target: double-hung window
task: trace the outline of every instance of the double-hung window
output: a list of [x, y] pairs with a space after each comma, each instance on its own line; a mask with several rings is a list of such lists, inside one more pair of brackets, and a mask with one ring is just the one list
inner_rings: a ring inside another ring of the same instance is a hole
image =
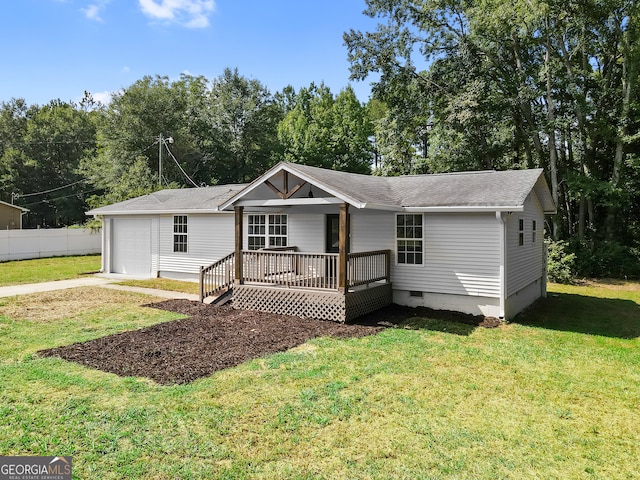
[[173, 218], [173, 252], [187, 252], [188, 242], [187, 217], [186, 215], [175, 215]]
[[525, 223], [524, 219], [520, 218], [519, 220], [518, 227], [518, 245], [523, 247], [524, 243], [524, 229]]
[[257, 250], [265, 247], [266, 234], [265, 215], [248, 215], [248, 250]]
[[276, 215], [268, 215], [268, 243], [269, 247], [283, 247], [287, 246], [287, 215], [278, 214]]
[[396, 219], [397, 264], [413, 264], [415, 265], [423, 263], [423, 219], [422, 214], [397, 214]]
[[536, 220], [532, 220], [532, 243], [536, 243], [537, 239], [537, 224]]
[[268, 215], [260, 214], [252, 214], [248, 216], [248, 250], [255, 250], [268, 247], [282, 247], [287, 246], [288, 227], [287, 224], [287, 215], [279, 214], [272, 214]]

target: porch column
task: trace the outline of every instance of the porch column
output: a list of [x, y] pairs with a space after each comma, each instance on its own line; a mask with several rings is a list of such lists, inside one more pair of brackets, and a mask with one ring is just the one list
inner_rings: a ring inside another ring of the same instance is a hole
[[234, 206], [235, 218], [235, 275], [234, 279], [236, 284], [243, 285], [243, 262], [242, 255], [243, 233], [243, 214], [244, 206]]
[[348, 282], [347, 281], [348, 253], [348, 247], [349, 243], [348, 239], [349, 231], [349, 216], [348, 214], [349, 206], [346, 202], [340, 205], [339, 222], [339, 246], [338, 269], [338, 290], [346, 295]]

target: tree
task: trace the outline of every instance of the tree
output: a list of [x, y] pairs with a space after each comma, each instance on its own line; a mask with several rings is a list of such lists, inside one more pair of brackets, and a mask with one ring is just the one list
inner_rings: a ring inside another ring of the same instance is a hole
[[194, 98], [198, 103], [194, 109], [195, 127], [192, 131], [198, 146], [205, 158], [205, 169], [211, 183], [237, 183], [252, 180], [273, 164], [279, 146], [276, 133], [278, 124], [282, 117], [282, 109], [268, 91], [258, 80], [248, 79], [240, 75], [237, 70], [226, 69], [222, 75], [213, 79], [206, 89], [203, 96]]
[[[428, 171], [497, 168], [544, 167], [559, 213], [553, 219], [552, 235], [556, 238], [579, 238], [584, 241], [614, 240], [633, 243], [627, 232], [636, 231], [640, 218], [629, 192], [638, 190], [637, 152], [638, 148], [638, 78], [640, 66], [637, 1], [622, 0], [574, 2], [517, 0], [507, 3], [496, 0], [484, 0], [477, 2], [434, 0], [429, 2], [390, 0], [368, 0], [365, 15], [382, 20], [374, 32], [349, 31], [345, 36], [353, 78], [362, 80], [375, 71], [380, 76], [373, 89], [375, 98], [389, 105], [388, 117], [378, 125], [377, 144], [396, 142], [398, 154], [385, 158], [403, 172], [408, 156], [414, 163], [419, 142], [419, 126], [429, 126], [429, 154], [424, 163]], [[420, 106], [420, 112], [412, 108], [412, 103]]]
[[317, 86], [313, 83], [307, 88], [303, 88], [296, 94], [290, 96], [289, 109], [278, 128], [278, 136], [283, 148], [282, 158], [288, 161], [332, 169], [363, 173], [370, 173], [373, 150], [370, 138], [373, 133], [373, 127], [366, 106], [360, 103], [351, 87], [344, 88], [335, 98], [328, 87], [323, 84]]
[[85, 216], [87, 186], [78, 170], [82, 158], [96, 151], [96, 126], [94, 117], [89, 113], [78, 108], [76, 104], [55, 100], [42, 107], [35, 106], [27, 108], [23, 100], [3, 104], [1, 117], [2, 143], [2, 184], [11, 189], [11, 194], [19, 196], [18, 204], [29, 208], [28, 224], [43, 226], [61, 226], [84, 222]]
[[[189, 184], [180, 169], [192, 174], [200, 158], [193, 139], [186, 127], [188, 97], [191, 78], [185, 78], [173, 83], [167, 77], [155, 76], [146, 76], [127, 88], [115, 93], [100, 122], [98, 156], [86, 157], [81, 170], [102, 193], [92, 200], [92, 206], [123, 200], [139, 194], [149, 193], [155, 189], [168, 186], [175, 187]], [[174, 139], [170, 155], [165, 146], [159, 144], [161, 137]], [[165, 158], [163, 164], [163, 179], [159, 180], [159, 163], [160, 147]], [[137, 185], [135, 189], [123, 189], [121, 185]]]

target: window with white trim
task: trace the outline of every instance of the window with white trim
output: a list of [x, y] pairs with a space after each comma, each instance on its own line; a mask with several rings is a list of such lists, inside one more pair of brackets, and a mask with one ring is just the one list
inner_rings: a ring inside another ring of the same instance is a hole
[[287, 215], [278, 214], [274, 215], [269, 215], [268, 232], [268, 243], [269, 247], [283, 247], [287, 246]]
[[397, 214], [396, 219], [396, 229], [397, 261], [398, 264], [413, 264], [415, 265], [423, 263], [423, 219], [422, 214]]
[[536, 220], [532, 220], [532, 243], [536, 243], [537, 239], [537, 224]]
[[282, 247], [287, 246], [288, 229], [287, 222], [287, 215], [279, 214], [272, 214], [268, 215], [260, 214], [252, 214], [248, 216], [248, 250], [256, 250], [267, 247]]
[[257, 250], [265, 247], [266, 234], [265, 215], [248, 215], [248, 250]]
[[188, 249], [188, 242], [187, 215], [175, 215], [173, 218], [173, 252], [178, 252], [187, 253]]
[[518, 245], [523, 247], [524, 243], [524, 223], [525, 225], [524, 219], [520, 218], [519, 220], [518, 235]]

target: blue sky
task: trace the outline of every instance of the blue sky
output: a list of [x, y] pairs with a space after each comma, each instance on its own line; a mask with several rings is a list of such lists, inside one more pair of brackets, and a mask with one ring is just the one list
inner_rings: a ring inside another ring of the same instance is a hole
[[3, 5], [5, 14], [0, 36], [3, 70], [0, 76], [0, 101], [23, 97], [29, 104], [44, 104], [54, 99], [79, 101], [86, 89], [99, 99], [112, 92], [128, 86], [145, 75], [165, 75], [173, 79], [184, 73], [212, 78], [221, 74], [225, 67], [237, 67], [242, 75], [259, 80], [273, 93], [290, 84], [297, 88], [324, 81], [335, 94], [350, 83], [361, 101], [366, 101], [370, 93], [370, 81], [350, 82], [346, 48], [341, 35], [350, 28], [372, 31], [376, 22], [362, 14], [365, 7], [364, 0], [158, 0], [13, 0]]

